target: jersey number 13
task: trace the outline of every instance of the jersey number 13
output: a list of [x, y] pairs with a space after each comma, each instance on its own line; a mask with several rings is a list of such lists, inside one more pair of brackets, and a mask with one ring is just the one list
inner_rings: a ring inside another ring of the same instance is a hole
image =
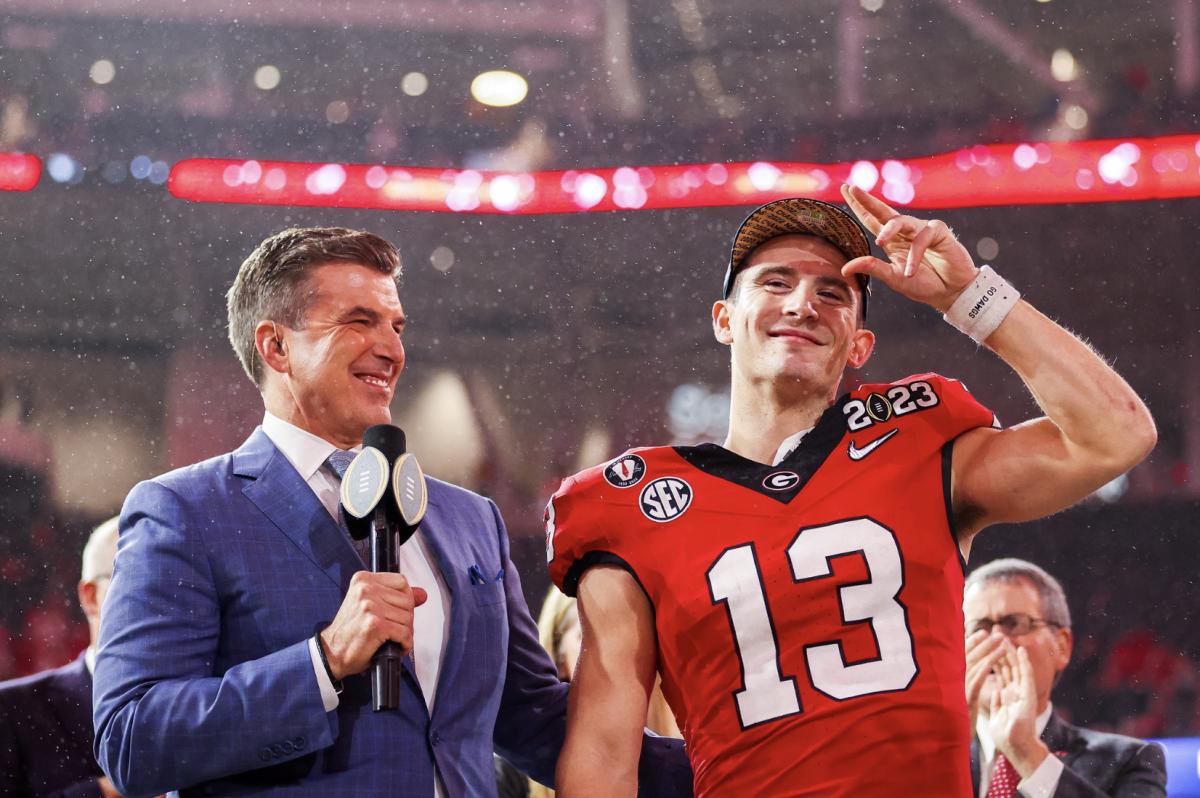
[[[804, 647], [810, 681], [815, 689], [836, 700], [907, 689], [917, 670], [905, 609], [897, 599], [903, 585], [903, 568], [898, 546], [891, 531], [869, 518], [859, 518], [801, 530], [786, 552], [795, 582], [831, 577], [830, 557], [861, 552], [867, 566], [868, 582], [840, 586], [839, 599], [844, 623], [869, 621], [880, 652], [877, 659], [847, 665], [840, 642], [813, 643]], [[779, 659], [777, 635], [767, 603], [754, 545], [748, 543], [724, 550], [706, 573], [713, 603], [725, 603], [743, 676], [743, 688], [733, 693], [742, 728], [803, 712], [794, 676], [784, 678]]]

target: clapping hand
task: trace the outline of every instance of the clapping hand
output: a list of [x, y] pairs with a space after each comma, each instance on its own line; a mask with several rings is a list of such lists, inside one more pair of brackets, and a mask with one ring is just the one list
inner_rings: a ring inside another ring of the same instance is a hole
[[998, 661], [1006, 656], [1006, 651], [1013, 647], [1006, 637], [991, 634], [982, 630], [978, 630], [966, 638], [966, 697], [969, 714], [969, 727], [971, 735], [975, 734], [976, 724], [980, 709], [980, 699], [983, 686], [989, 678], [993, 678], [993, 670]]
[[998, 750], [1005, 755], [1022, 778], [1028, 778], [1049, 754], [1049, 748], [1039, 739], [1036, 728], [1037, 697], [1032, 665], [1025, 647], [1013, 647], [1010, 642], [995, 667], [998, 683], [991, 696], [987, 720], [987, 729]]

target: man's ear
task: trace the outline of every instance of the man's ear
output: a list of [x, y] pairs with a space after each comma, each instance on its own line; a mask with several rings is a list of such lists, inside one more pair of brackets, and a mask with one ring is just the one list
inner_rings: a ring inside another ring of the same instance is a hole
[[854, 369], [858, 369], [865, 365], [872, 353], [875, 343], [875, 337], [872, 331], [864, 328], [859, 328], [852, 335], [847, 365]]
[[77, 586], [77, 593], [80, 606], [86, 617], [90, 619], [99, 618], [100, 607], [97, 598], [98, 596], [97, 585], [94, 581], [80, 581]]
[[717, 300], [712, 307], [712, 322], [714, 335], [717, 341], [725, 345], [731, 345], [733, 341], [730, 326], [731, 303], [727, 300]]
[[260, 358], [268, 368], [274, 371], [283, 373], [288, 371], [288, 358], [287, 347], [279, 327], [275, 322], [264, 320], [259, 322], [255, 329], [255, 345], [257, 353]]
[[1065, 669], [1070, 660], [1071, 655], [1073, 648], [1073, 635], [1070, 629], [1057, 628], [1053, 630], [1055, 634], [1054, 638], [1055, 642], [1055, 663], [1056, 671], [1060, 672]]

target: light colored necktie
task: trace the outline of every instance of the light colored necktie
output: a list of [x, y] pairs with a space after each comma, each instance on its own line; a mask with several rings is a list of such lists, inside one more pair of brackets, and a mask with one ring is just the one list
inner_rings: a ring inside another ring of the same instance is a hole
[[993, 764], [989, 786], [985, 798], [1017, 798], [1017, 786], [1020, 780], [1020, 776], [1005, 755], [997, 751], [995, 760]]
[[336, 449], [328, 457], [325, 462], [339, 479], [340, 481], [351, 463], [357, 455], [353, 452]]
[[[338, 479], [339, 484], [349, 466], [357, 455], [353, 452], [336, 449], [327, 457], [325, 463]], [[365, 564], [369, 555], [369, 542], [365, 539], [360, 541], [351, 538], [351, 543]], [[342, 523], [341, 515], [339, 510], [338, 524], [348, 535], [348, 531]]]

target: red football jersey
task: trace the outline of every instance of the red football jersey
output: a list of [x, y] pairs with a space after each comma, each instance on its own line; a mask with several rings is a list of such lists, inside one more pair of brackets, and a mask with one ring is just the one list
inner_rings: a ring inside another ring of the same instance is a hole
[[779, 466], [755, 463], [714, 444], [637, 449], [566, 480], [547, 508], [547, 553], [553, 581], [572, 596], [585, 568], [598, 563], [620, 564], [634, 575], [654, 607], [662, 687], [687, 741], [698, 796], [968, 796], [970, 792], [962, 604], [963, 564], [949, 517], [950, 443], [966, 430], [994, 424], [994, 415], [976, 402], [959, 382], [927, 373], [892, 384], [865, 385], [838, 400]]

